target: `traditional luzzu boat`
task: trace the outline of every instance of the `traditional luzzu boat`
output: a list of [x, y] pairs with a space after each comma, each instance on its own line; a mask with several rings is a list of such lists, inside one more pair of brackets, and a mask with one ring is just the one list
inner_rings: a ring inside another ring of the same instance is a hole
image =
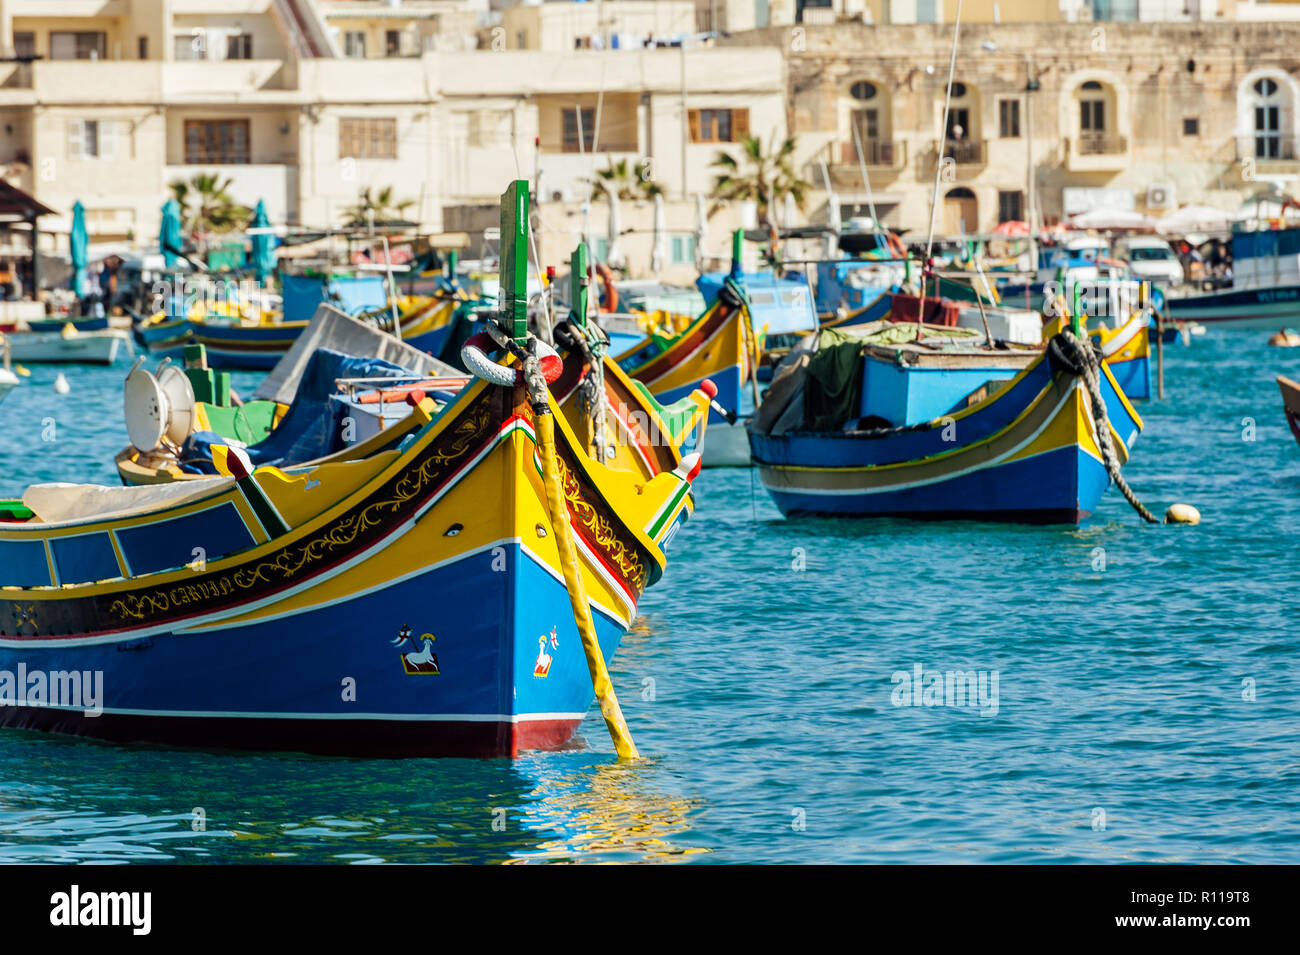
[[1115, 328], [1103, 324], [1090, 332], [1115, 380], [1126, 397], [1133, 400], [1144, 400], [1152, 398], [1151, 379], [1151, 338], [1148, 332], [1150, 317], [1145, 309], [1139, 309], [1132, 314], [1129, 319]]
[[295, 469], [251, 468], [238, 448], [213, 447], [223, 475], [200, 482], [142, 489], [39, 484], [0, 512], [0, 670], [22, 674], [17, 686], [1, 686], [0, 724], [119, 741], [368, 756], [505, 756], [567, 742], [596, 694], [621, 756], [635, 754], [605, 670], [645, 588], [660, 579], [666, 562], [664, 548], [691, 511], [696, 456], [650, 479], [593, 461], [560, 412], [545, 382], [559, 374], [558, 355], [528, 335], [525, 294], [527, 183], [519, 181], [503, 197], [503, 235], [516, 239], [503, 258], [502, 363], [481, 352], [466, 358], [482, 375], [439, 412], [427, 397], [386, 434], [393, 442], [365, 458]]
[[748, 302], [743, 289], [731, 279], [701, 316], [670, 335], [653, 334], [614, 359], [629, 378], [643, 385], [660, 403], [671, 404], [697, 391], [707, 379], [715, 389], [710, 417], [710, 441], [705, 457], [706, 466], [744, 466], [750, 461], [740, 418], [753, 412], [755, 404], [746, 383], [753, 381], [762, 348], [748, 318]]
[[1282, 394], [1285, 415], [1292, 433], [1300, 443], [1300, 384], [1284, 376], [1278, 376], [1277, 381]]
[[190, 321], [192, 341], [205, 347], [211, 367], [222, 369], [272, 369], [308, 325], [308, 321], [265, 321], [249, 322], [233, 319], [207, 318], [201, 321]]
[[1046, 349], [989, 350], [947, 328], [917, 326], [885, 325], [820, 333], [815, 352], [791, 354], [774, 379], [762, 408], [750, 425], [751, 450], [764, 485], [785, 516], [807, 514], [987, 519], [1039, 523], [1077, 523], [1096, 508], [1113, 468], [1117, 474], [1141, 428], [1141, 420], [1107, 367], [1083, 341], [1077, 327], [1053, 337]]
[[212, 315], [206, 316], [190, 315], [183, 317], [161, 313], [137, 324], [134, 337], [149, 353], [159, 357], [179, 357], [187, 345], [200, 344], [205, 347], [211, 367], [223, 369], [270, 369], [280, 360], [309, 323], [305, 321], [283, 322], [267, 316], [250, 321], [234, 316]]

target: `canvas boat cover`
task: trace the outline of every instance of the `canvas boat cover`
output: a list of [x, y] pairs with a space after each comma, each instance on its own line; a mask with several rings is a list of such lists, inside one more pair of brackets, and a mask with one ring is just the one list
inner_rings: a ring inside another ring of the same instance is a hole
[[52, 524], [142, 514], [220, 493], [235, 481], [229, 477], [214, 477], [210, 479], [164, 484], [120, 487], [56, 482], [33, 485], [22, 496], [23, 505], [35, 513], [35, 520], [45, 524]]
[[[343, 378], [416, 378], [420, 376], [399, 365], [376, 358], [360, 358], [321, 348], [312, 353], [289, 408], [278, 426], [262, 441], [246, 448], [248, 455], [254, 466], [290, 466], [311, 461], [343, 449], [345, 445], [341, 418], [345, 412], [345, 405], [330, 400], [337, 390], [336, 380]], [[211, 446], [238, 444], [213, 432], [201, 431], [190, 435], [182, 449], [181, 467], [191, 473], [216, 473], [211, 458]]]

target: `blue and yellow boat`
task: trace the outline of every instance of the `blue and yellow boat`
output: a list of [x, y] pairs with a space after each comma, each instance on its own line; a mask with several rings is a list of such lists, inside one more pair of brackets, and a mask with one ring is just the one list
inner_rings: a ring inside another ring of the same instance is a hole
[[[650, 478], [593, 460], [538, 376], [554, 379], [559, 364], [528, 339], [531, 371], [507, 352], [493, 381], [476, 379], [443, 408], [414, 397], [412, 411], [361, 458], [289, 469], [250, 467], [239, 449], [213, 446], [221, 477], [144, 489], [39, 484], [0, 512], [0, 671], [22, 675], [17, 683], [0, 681], [0, 725], [120, 741], [369, 756], [502, 756], [564, 744], [577, 729], [597, 688], [608, 723], [606, 664], [634, 617], [639, 596], [664, 573], [666, 546], [693, 509], [690, 483], [698, 469], [695, 455]], [[512, 223], [527, 228], [527, 182], [516, 182], [502, 203], [520, 209]], [[525, 334], [523, 297], [511, 295], [514, 328]]]
[[1092, 350], [1059, 335], [1046, 349], [999, 353], [940, 339], [958, 330], [926, 327], [922, 343], [901, 341], [875, 345], [854, 340], [850, 332], [825, 332], [818, 352], [787, 362], [772, 384], [763, 408], [750, 427], [751, 450], [763, 483], [783, 513], [980, 519], [1042, 523], [1077, 523], [1094, 510], [1110, 480], [1100, 442], [1109, 437], [1119, 463], [1123, 463], [1143, 424], [1104, 361], [1095, 368], [1108, 421], [1099, 422], [1083, 380]]

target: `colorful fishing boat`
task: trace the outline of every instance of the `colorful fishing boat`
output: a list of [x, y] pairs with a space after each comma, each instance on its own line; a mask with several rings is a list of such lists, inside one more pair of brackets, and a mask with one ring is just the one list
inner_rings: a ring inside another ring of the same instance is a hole
[[698, 390], [707, 379], [715, 389], [710, 417], [710, 437], [705, 456], [706, 466], [742, 466], [750, 463], [741, 418], [754, 412], [754, 379], [762, 344], [752, 329], [745, 292], [735, 280], [729, 280], [704, 313], [681, 330], [666, 336], [653, 334], [614, 359], [629, 378], [642, 384], [661, 404], [673, 404]]
[[191, 342], [205, 346], [211, 367], [221, 369], [270, 369], [274, 367], [308, 325], [308, 321], [276, 322], [248, 322], [213, 318], [200, 321], [191, 321]]
[[573, 735], [597, 691], [612, 726], [606, 665], [633, 618], [641, 593], [664, 573], [666, 546], [693, 509], [690, 487], [698, 459], [651, 478], [610, 468], [587, 455], [540, 377], [558, 372], [554, 353], [526, 334], [526, 298], [514, 293], [516, 264], [526, 263], [527, 183], [520, 181], [503, 196], [503, 234], [517, 239], [503, 265], [504, 325], [526, 362], [507, 351], [489, 380], [477, 379], [439, 412], [431, 399], [415, 400], [409, 417], [388, 430], [385, 449], [360, 459], [293, 469], [251, 468], [239, 449], [214, 446], [214, 460], [225, 474], [204, 481], [141, 489], [39, 484], [1, 507], [9, 518], [0, 531], [0, 670], [25, 674], [0, 707], [0, 725], [121, 741], [366, 756], [503, 756], [562, 745]]
[[1102, 355], [1116, 382], [1127, 398], [1134, 400], [1144, 400], [1152, 398], [1151, 381], [1151, 338], [1149, 334], [1150, 316], [1146, 309], [1140, 309], [1116, 329], [1103, 324], [1090, 332], [1090, 336], [1097, 342]]
[[1052, 340], [1046, 350], [1028, 349], [1001, 354], [952, 338], [953, 329], [925, 327], [921, 341], [898, 341], [880, 344], [855, 339], [855, 330], [823, 332], [815, 352], [788, 358], [750, 428], [752, 454], [764, 485], [784, 515], [815, 514], [985, 519], [1042, 523], [1077, 523], [1094, 510], [1110, 479], [1101, 442], [1111, 439], [1117, 461], [1125, 461], [1142, 423], [1104, 362], [1094, 366], [1108, 421], [1098, 423], [1092, 397], [1083, 385], [1093, 353], [1067, 333]]
[[1278, 376], [1277, 381], [1282, 394], [1285, 415], [1289, 426], [1296, 439], [1300, 443], [1300, 384], [1283, 376]]

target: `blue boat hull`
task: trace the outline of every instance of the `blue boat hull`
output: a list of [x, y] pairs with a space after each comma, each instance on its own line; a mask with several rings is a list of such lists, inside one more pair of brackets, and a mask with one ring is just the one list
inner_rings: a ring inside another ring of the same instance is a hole
[[[1091, 432], [1091, 401], [1079, 380], [1055, 367], [1046, 353], [996, 394], [970, 410], [911, 427], [868, 431], [761, 433], [750, 430], [751, 452], [766, 488], [786, 516], [806, 514], [980, 519], [1034, 523], [1078, 523], [1094, 510], [1110, 480]], [[1102, 374], [1102, 392], [1117, 450], [1125, 460], [1142, 424], [1109, 375]]]
[[[0, 672], [101, 671], [103, 714], [92, 717], [80, 710], [15, 704], [0, 706], [0, 725], [123, 741], [139, 740], [192, 747], [257, 749], [378, 756], [510, 755], [519, 750], [559, 745], [570, 737], [592, 702], [591, 682], [565, 586], [517, 543], [502, 547], [504, 553], [473, 553], [361, 597], [278, 621], [211, 631], [165, 632], [119, 642], [112, 641], [58, 648], [0, 646]], [[402, 656], [411, 646], [389, 647], [395, 635], [377, 621], [407, 621], [416, 635], [432, 630], [439, 674], [406, 672]], [[593, 608], [602, 652], [608, 662], [619, 645], [623, 628], [616, 619]], [[534, 676], [541, 640], [553, 660], [545, 677]], [[446, 594], [473, 594], [474, 600], [437, 599]], [[554, 628], [558, 646], [548, 644]]]

